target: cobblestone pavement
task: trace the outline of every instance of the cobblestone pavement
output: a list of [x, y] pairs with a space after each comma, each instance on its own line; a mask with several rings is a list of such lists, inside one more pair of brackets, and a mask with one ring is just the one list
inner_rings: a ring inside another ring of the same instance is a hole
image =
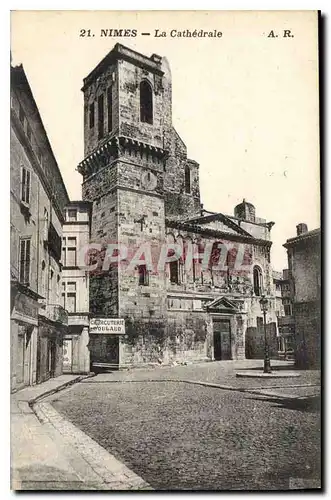
[[[280, 390], [273, 396], [262, 394], [231, 391], [174, 381], [163, 382], [107, 383], [115, 378], [111, 374], [98, 376], [53, 397], [53, 405], [60, 412], [156, 489], [206, 490], [251, 489], [283, 489], [294, 488], [304, 480], [306, 487], [319, 485], [320, 457], [320, 424], [318, 396], [310, 391], [297, 394], [300, 398], [293, 397], [293, 393], [283, 394]], [[194, 366], [187, 366], [188, 370], [191, 378], [194, 374]], [[209, 365], [216, 372], [218, 367]], [[223, 372], [222, 383], [227, 375]], [[134, 376], [137, 380], [137, 370]]]

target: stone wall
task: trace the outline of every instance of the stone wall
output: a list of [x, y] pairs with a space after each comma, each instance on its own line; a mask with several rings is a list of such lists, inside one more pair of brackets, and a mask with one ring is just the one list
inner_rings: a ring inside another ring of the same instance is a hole
[[[248, 327], [246, 331], [245, 342], [245, 355], [247, 359], [263, 359], [265, 350], [264, 329], [263, 325], [256, 327]], [[269, 348], [269, 354], [270, 358], [278, 359], [278, 355], [277, 332], [276, 323], [268, 323], [267, 326], [267, 340]]]
[[294, 255], [292, 259], [290, 256], [292, 277], [295, 285], [294, 294], [294, 302], [308, 302], [313, 301], [319, 298], [321, 282], [320, 280], [321, 270], [321, 258], [320, 254], [321, 250], [319, 241], [310, 240], [310, 241], [289, 249], [289, 253]]
[[[99, 118], [98, 113], [98, 99], [100, 95], [104, 95], [104, 137], [108, 136], [117, 132], [119, 128], [119, 114], [118, 91], [118, 82], [117, 65], [113, 64], [106, 69], [98, 78], [98, 79], [91, 82], [84, 90], [84, 155], [87, 156], [97, 147], [100, 142], [98, 138], [98, 122]], [[107, 98], [107, 90], [111, 88], [112, 98], [112, 128], [108, 127]], [[94, 126], [90, 128], [89, 121], [90, 106], [94, 104]]]
[[295, 356], [296, 364], [301, 367], [320, 368], [321, 348], [320, 342], [321, 336], [321, 324], [320, 305], [319, 301], [310, 301], [312, 302], [298, 303], [294, 303], [295, 335], [295, 343], [296, 347], [295, 352]]

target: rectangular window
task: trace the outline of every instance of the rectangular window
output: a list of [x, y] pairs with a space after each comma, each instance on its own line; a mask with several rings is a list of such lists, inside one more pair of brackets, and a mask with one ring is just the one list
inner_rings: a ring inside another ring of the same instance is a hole
[[191, 173], [190, 169], [188, 165], [186, 165], [185, 168], [185, 193], [191, 193]]
[[21, 175], [21, 200], [29, 205], [30, 201], [30, 197], [31, 179], [31, 175], [30, 171], [26, 168], [22, 166]]
[[28, 139], [30, 143], [31, 145], [32, 143], [32, 131], [30, 126], [28, 122], [27, 124], [26, 133]]
[[263, 318], [261, 317], [257, 317], [257, 327], [259, 328], [263, 327]]
[[90, 129], [94, 127], [95, 123], [95, 109], [94, 102], [90, 104], [89, 109], [89, 127]]
[[31, 246], [31, 240], [30, 238], [28, 239], [21, 239], [20, 242], [20, 266], [19, 270], [20, 282], [24, 284], [29, 284], [30, 280], [30, 276]]
[[108, 132], [111, 132], [112, 130], [112, 87], [109, 87], [107, 90], [107, 116], [108, 128]]
[[149, 282], [149, 276], [148, 271], [146, 267], [146, 265], [140, 265], [139, 267], [138, 265], [139, 279], [139, 285], [148, 286]]
[[292, 306], [291, 304], [287, 304], [285, 305], [284, 306], [284, 310], [285, 316], [292, 316]]
[[104, 96], [102, 95], [100, 95], [98, 99], [98, 139], [102, 139], [104, 136]]
[[42, 167], [43, 165], [43, 161], [42, 152], [40, 148], [38, 146], [37, 151], [37, 157], [39, 162]]
[[62, 245], [62, 256], [61, 261], [63, 266], [67, 265], [66, 264], [66, 238], [64, 237], [61, 239], [63, 240]]
[[66, 282], [68, 283], [63, 282], [62, 285], [62, 305], [68, 312], [72, 312], [72, 313], [76, 312], [76, 282]]
[[25, 115], [24, 112], [23, 108], [21, 104], [19, 104], [19, 119], [22, 125], [24, 126]]
[[44, 233], [43, 237], [44, 241], [48, 241], [48, 237], [49, 223], [49, 218], [47, 209], [44, 206]]
[[77, 221], [77, 209], [68, 209], [67, 214], [67, 220], [68, 222], [72, 222]]
[[170, 281], [171, 283], [175, 283], [178, 284], [179, 282], [178, 261], [174, 261], [169, 263]]
[[76, 237], [68, 237], [67, 240], [67, 245], [66, 266], [76, 266]]
[[67, 311], [72, 313], [76, 312], [76, 293], [67, 293], [67, 301], [66, 299], [67, 307]]
[[196, 260], [194, 259], [192, 259], [192, 266], [193, 278], [193, 282], [195, 282], [196, 278]]

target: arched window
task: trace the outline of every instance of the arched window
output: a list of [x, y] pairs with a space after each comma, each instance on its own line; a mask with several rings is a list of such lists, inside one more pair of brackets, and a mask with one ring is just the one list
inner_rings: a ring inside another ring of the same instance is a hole
[[150, 123], [148, 124], [153, 124], [153, 97], [151, 85], [144, 79], [140, 84], [140, 118], [141, 122]]
[[253, 273], [253, 283], [254, 293], [256, 296], [260, 296], [262, 293], [262, 273], [261, 269], [257, 266], [254, 266]]
[[185, 193], [191, 193], [191, 174], [190, 169], [188, 165], [186, 165], [185, 168]]

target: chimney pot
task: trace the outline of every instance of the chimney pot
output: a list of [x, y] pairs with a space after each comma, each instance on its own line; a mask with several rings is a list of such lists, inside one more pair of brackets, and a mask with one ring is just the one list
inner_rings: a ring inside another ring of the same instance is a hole
[[300, 235], [305, 233], [308, 232], [308, 228], [307, 224], [303, 223], [299, 223], [296, 227], [297, 231], [297, 236], [301, 236]]

